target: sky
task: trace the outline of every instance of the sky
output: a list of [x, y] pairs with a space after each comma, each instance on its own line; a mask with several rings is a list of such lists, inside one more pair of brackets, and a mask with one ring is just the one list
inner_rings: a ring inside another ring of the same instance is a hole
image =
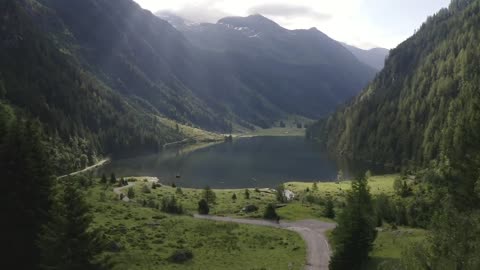
[[287, 29], [307, 29], [315, 27], [335, 39], [365, 49], [376, 47], [381, 47], [389, 49], [394, 48], [413, 34], [429, 16], [434, 14], [442, 8], [448, 6], [450, 0], [294, 0], [164, 0], [134, 0], [144, 8], [154, 12], [162, 10], [171, 11], [189, 20], [196, 22], [215, 22], [226, 16], [245, 16], [253, 14], [261, 14], [273, 20]]

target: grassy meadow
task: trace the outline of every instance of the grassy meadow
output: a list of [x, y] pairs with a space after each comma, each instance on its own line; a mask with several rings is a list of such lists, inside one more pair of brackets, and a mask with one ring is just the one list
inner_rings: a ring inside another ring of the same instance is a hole
[[[178, 216], [165, 214], [149, 206], [143, 206], [135, 201], [127, 202], [120, 201], [117, 195], [112, 192], [112, 188], [97, 184], [88, 191], [88, 200], [93, 209], [94, 227], [104, 231], [109, 243], [109, 251], [105, 254], [114, 264], [116, 270], [171, 269], [249, 269], [253, 270], [268, 269], [303, 269], [306, 256], [305, 244], [299, 235], [290, 231], [272, 228], [198, 220], [188, 215]], [[183, 263], [177, 263], [171, 262], [170, 257], [174, 252], [185, 250], [193, 252], [193, 258]]]
[[[197, 213], [198, 202], [203, 196], [203, 190], [177, 187], [167, 185], [153, 186], [151, 177], [126, 178], [135, 184], [132, 188], [134, 195], [129, 202], [120, 201], [118, 195], [113, 192], [113, 187], [97, 183], [88, 191], [88, 199], [94, 210], [94, 225], [105, 232], [112, 246], [107, 254], [115, 264], [116, 269], [226, 269], [302, 269], [306, 256], [305, 244], [295, 232], [271, 228], [208, 221], [194, 219], [191, 215]], [[277, 209], [277, 213], [285, 220], [314, 219], [335, 222], [322, 216], [324, 209], [324, 202], [327, 197], [333, 198], [336, 211], [341, 211], [346, 193], [350, 188], [351, 181], [342, 181], [337, 183], [316, 182], [316, 187], [313, 183], [293, 182], [285, 183], [285, 188], [294, 192], [296, 196], [294, 200]], [[210, 206], [210, 214], [214, 215], [250, 218], [262, 218], [266, 206], [271, 203], [276, 203], [276, 193], [267, 189], [248, 189], [249, 197], [246, 196], [246, 189], [213, 189], [217, 200]], [[407, 228], [392, 229], [388, 224], [380, 229], [371, 254], [372, 259], [369, 269], [377, 269], [380, 265], [400, 258], [402, 250], [410, 244], [425, 238], [426, 232], [422, 230]], [[393, 182], [398, 175], [372, 176], [369, 180], [372, 195], [384, 194], [394, 195]], [[186, 215], [177, 216], [163, 213], [158, 209], [162, 199], [172, 197], [182, 206]], [[174, 251], [187, 250], [193, 252], [193, 258], [184, 263], [175, 263], [169, 260]], [[242, 210], [249, 205], [255, 205], [259, 210], [247, 213]], [[120, 190], [124, 195], [128, 194], [129, 186]]]

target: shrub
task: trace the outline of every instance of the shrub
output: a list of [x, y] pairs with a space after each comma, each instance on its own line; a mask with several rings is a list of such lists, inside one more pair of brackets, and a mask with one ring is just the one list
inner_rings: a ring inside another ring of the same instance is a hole
[[202, 195], [203, 199], [205, 199], [208, 204], [214, 204], [216, 201], [216, 195], [213, 191], [208, 185], [203, 191]]
[[114, 173], [112, 173], [110, 178], [110, 182], [111, 184], [115, 184], [117, 181], [116, 177]]
[[275, 205], [273, 204], [268, 204], [268, 205], [264, 213], [263, 217], [266, 219], [270, 220], [274, 220], [278, 219], [279, 216], [278, 215], [276, 212]]
[[173, 252], [173, 254], [167, 259], [171, 262], [176, 263], [183, 263], [193, 259], [193, 255], [192, 251], [188, 250], [177, 250]]
[[245, 189], [245, 199], [250, 199], [250, 193], [248, 189]]
[[107, 182], [107, 176], [104, 174], [102, 174], [101, 181], [100, 179], [101, 183], [106, 184]]
[[142, 190], [143, 193], [151, 193], [151, 192], [150, 188], [146, 185], [143, 185]]
[[201, 199], [198, 203], [198, 213], [202, 215], [208, 215], [209, 213], [209, 206], [206, 200], [205, 199]]
[[185, 212], [184, 211], [183, 207], [179, 204], [178, 204], [176, 199], [175, 196], [170, 196], [172, 197], [163, 198], [161, 207], [161, 211], [166, 213], [175, 214], [182, 214]]
[[326, 203], [325, 204], [325, 208], [323, 214], [326, 217], [331, 219], [335, 218], [334, 204], [331, 197], [327, 197]]
[[254, 205], [247, 205], [243, 210], [248, 213], [249, 213], [253, 212], [258, 211], [258, 207]]
[[232, 195], [232, 200], [235, 200], [233, 201], [237, 200], [237, 197], [235, 193]]
[[135, 196], [135, 192], [133, 188], [131, 186], [128, 190], [127, 195], [129, 199], [133, 199]]

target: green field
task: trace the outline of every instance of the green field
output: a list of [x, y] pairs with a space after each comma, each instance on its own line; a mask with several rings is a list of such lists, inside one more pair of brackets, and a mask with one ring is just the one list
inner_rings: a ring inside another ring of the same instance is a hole
[[[94, 227], [102, 229], [109, 240], [109, 247], [110, 251], [105, 254], [115, 263], [115, 269], [227, 269], [302, 269], [306, 258], [305, 244], [298, 234], [290, 231], [265, 227], [253, 226], [198, 220], [188, 216], [177, 216], [165, 214], [156, 209], [142, 206], [134, 202], [127, 203], [119, 201], [116, 195], [111, 191], [111, 187], [105, 189], [103, 185], [95, 185], [88, 193], [88, 201], [93, 207]], [[169, 262], [168, 258], [175, 250], [189, 250], [193, 252], [193, 259], [181, 264]]]
[[[95, 226], [103, 229], [113, 243], [117, 243], [121, 248], [115, 252], [108, 253], [117, 264], [117, 269], [215, 269], [302, 269], [305, 259], [305, 245], [300, 237], [293, 232], [270, 228], [214, 222], [194, 219], [191, 214], [197, 213], [198, 202], [202, 197], [203, 190], [173, 187], [164, 185], [153, 188], [150, 178], [129, 178], [136, 183], [132, 188], [135, 194], [134, 198], [128, 203], [120, 201], [117, 195], [112, 192], [113, 186], [106, 188], [99, 183], [89, 191], [89, 200], [94, 207]], [[285, 188], [294, 192], [296, 196], [295, 200], [276, 210], [282, 219], [291, 220], [314, 219], [332, 221], [322, 217], [324, 199], [328, 196], [333, 198], [339, 212], [345, 195], [350, 188], [350, 180], [337, 183], [327, 183], [317, 182], [317, 190], [312, 183], [290, 182], [285, 184]], [[248, 189], [250, 197], [246, 198], [244, 189], [215, 190], [216, 202], [210, 206], [210, 214], [214, 215], [251, 218], [261, 218], [267, 205], [276, 202], [276, 196], [273, 191], [266, 189]], [[396, 230], [388, 229], [387, 225], [380, 230], [371, 256], [372, 260], [369, 269], [376, 269], [379, 265], [400, 259], [402, 250], [409, 244], [421, 240], [425, 237], [425, 231], [415, 229], [401, 228]], [[369, 183], [373, 195], [382, 193], [393, 195], [393, 182], [398, 175], [371, 176]], [[185, 210], [186, 216], [175, 216], [165, 214], [156, 209], [163, 198], [174, 196]], [[183, 264], [177, 264], [168, 261], [169, 256], [176, 250], [192, 250], [194, 259]], [[241, 210], [248, 205], [258, 206], [258, 211], [247, 213]], [[121, 191], [127, 195], [128, 187]], [[232, 198], [235, 193], [236, 199]]]
[[[396, 174], [392, 174], [388, 175], [373, 176], [369, 178], [369, 184], [371, 193], [375, 195], [383, 193], [391, 196], [394, 192], [393, 187], [393, 183], [396, 177], [400, 176]], [[318, 188], [318, 193], [324, 196], [340, 197], [345, 195], [347, 191], [351, 189], [351, 181], [342, 181], [338, 182], [317, 182]], [[307, 188], [312, 189], [312, 183], [298, 182], [290, 182], [285, 184], [286, 188], [291, 190], [295, 192], [301, 192], [307, 189]]]
[[242, 134], [238, 134], [233, 137], [245, 137], [266, 136], [305, 136], [305, 131], [307, 131], [303, 128], [289, 127], [282, 128], [278, 127], [272, 127], [274, 128], [262, 129], [257, 129], [254, 131], [249, 132]]
[[426, 238], [426, 232], [425, 230], [409, 228], [399, 228], [394, 230], [390, 228], [381, 228], [375, 241], [373, 250], [370, 255], [371, 257], [371, 261], [369, 265], [369, 269], [374, 270], [383, 264], [386, 264], [397, 261], [402, 257], [402, 251], [411, 246], [412, 244], [420, 242]]
[[[344, 196], [349, 189], [351, 184], [348, 180], [339, 183], [323, 182], [317, 182], [318, 191], [313, 191], [313, 183], [290, 182], [285, 184], [285, 188], [292, 191], [296, 194], [296, 199], [277, 210], [282, 219], [291, 220], [314, 219], [327, 220], [321, 216], [323, 209], [322, 201], [328, 196], [332, 196], [336, 201], [341, 202]], [[216, 203], [211, 206], [210, 213], [214, 215], [240, 217], [261, 218], [266, 207], [270, 203], [276, 203], [276, 197], [275, 193], [266, 189], [248, 189], [250, 196], [249, 200], [245, 196], [245, 189], [224, 189], [220, 190], [214, 190], [217, 198]], [[137, 184], [133, 187], [136, 195], [135, 200], [139, 202], [143, 200], [160, 202], [164, 197], [175, 196], [178, 201], [183, 205], [185, 209], [191, 213], [197, 213], [198, 202], [202, 197], [202, 190], [196, 189], [182, 188], [178, 189], [165, 185], [152, 189], [152, 184], [149, 182], [144, 182], [142, 178], [136, 178]], [[384, 176], [372, 176], [369, 182], [373, 194], [393, 194], [393, 182], [397, 175], [386, 175]], [[260, 210], [246, 214], [242, 209], [248, 205], [256, 205]], [[306, 199], [309, 195], [320, 200], [317, 202], [310, 202]], [[144, 186], [148, 187], [150, 193], [143, 193]], [[232, 199], [234, 193], [236, 196], [236, 200]], [[311, 190], [308, 193], [307, 188]]]

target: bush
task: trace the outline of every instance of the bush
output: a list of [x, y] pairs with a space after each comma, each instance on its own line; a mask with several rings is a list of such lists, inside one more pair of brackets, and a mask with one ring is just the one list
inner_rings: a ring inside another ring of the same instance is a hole
[[162, 202], [161, 211], [166, 213], [173, 214], [183, 214], [184, 212], [183, 207], [179, 204], [178, 204], [176, 199], [175, 196], [170, 196], [172, 197], [163, 198]]
[[133, 188], [131, 186], [128, 190], [127, 195], [129, 199], [133, 199], [135, 196], [135, 192]]
[[206, 200], [205, 199], [201, 199], [198, 203], [198, 213], [201, 215], [208, 215], [209, 213], [209, 206]]
[[334, 204], [332, 198], [328, 196], [325, 204], [325, 208], [323, 214], [323, 216], [331, 219], [335, 218]]
[[188, 250], [177, 250], [173, 252], [173, 254], [167, 259], [171, 262], [176, 263], [183, 263], [193, 259], [193, 255], [192, 251]]
[[248, 205], [243, 209], [246, 213], [250, 213], [253, 212], [258, 211], [258, 207], [254, 205]]
[[151, 193], [151, 192], [150, 188], [146, 185], [143, 185], [142, 190], [143, 193]]
[[232, 195], [232, 200], [235, 200], [233, 201], [237, 200], [237, 197], [235, 193]]
[[183, 195], [183, 190], [179, 187], [177, 187], [176, 190], [176, 194], [181, 195]]
[[203, 191], [203, 192], [202, 196], [204, 200], [205, 199], [208, 204], [214, 204], [216, 201], [216, 195], [213, 191], [208, 185]]
[[245, 189], [245, 199], [250, 199], [250, 193], [248, 189]]
[[104, 184], [108, 183], [107, 182], [107, 176], [104, 174], [103, 173], [100, 181], [100, 182]]
[[276, 209], [274, 204], [268, 204], [268, 205], [263, 216], [266, 219], [271, 220], [275, 220], [279, 218], [278, 214], [276, 213]]

